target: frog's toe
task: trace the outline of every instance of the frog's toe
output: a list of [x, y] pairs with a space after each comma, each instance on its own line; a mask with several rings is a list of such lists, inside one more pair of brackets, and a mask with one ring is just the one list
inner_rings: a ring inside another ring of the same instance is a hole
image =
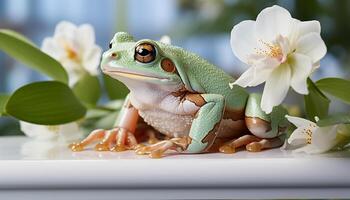
[[97, 144], [96, 145], [94, 149], [97, 151], [109, 151], [111, 146], [116, 142], [116, 135], [118, 131], [117, 127], [116, 129], [113, 129], [109, 131], [108, 130], [103, 140]]
[[116, 134], [115, 139], [115, 146], [113, 146], [110, 150], [112, 151], [119, 152], [128, 150], [136, 148], [138, 144], [134, 134], [125, 129], [121, 128], [119, 128]]
[[279, 147], [282, 145], [283, 145], [283, 139], [276, 137], [277, 138], [263, 139], [259, 140], [261, 141], [256, 142], [252, 142], [246, 145], [246, 149], [251, 152], [259, 152], [263, 150], [268, 149]]
[[236, 148], [237, 149], [253, 142], [256, 142], [261, 140], [262, 139], [255, 137], [257, 136], [249, 135], [245, 135], [238, 138], [232, 140], [226, 143], [222, 146], [219, 149], [220, 152], [228, 154], [231, 154], [236, 152]]
[[159, 158], [163, 157], [164, 153], [168, 150], [174, 150], [178, 152], [182, 152], [185, 150], [189, 143], [188, 137], [184, 137], [182, 138], [173, 138], [169, 140], [164, 140], [152, 145], [148, 146], [141, 146], [135, 150], [136, 153], [140, 155], [149, 155], [149, 157], [154, 158]]
[[168, 149], [166, 148], [165, 147], [165, 141], [164, 141], [148, 146], [140, 146], [135, 150], [135, 154], [136, 153], [140, 155], [150, 155], [150, 157], [154, 158], [158, 157], [162, 157], [163, 153]]
[[220, 147], [219, 150], [221, 152], [227, 154], [231, 154], [235, 153], [235, 148], [231, 145], [224, 145]]
[[251, 152], [260, 152], [263, 148], [263, 144], [262, 144], [259, 142], [253, 142], [251, 143], [246, 145], [246, 149]]
[[104, 137], [105, 137], [107, 131], [100, 129], [92, 131], [85, 139], [82, 140], [82, 141], [70, 144], [69, 147], [71, 150], [76, 152], [78, 151], [82, 151], [89, 145], [97, 141], [98, 141]]
[[85, 150], [84, 149], [84, 145], [80, 142], [76, 143], [73, 143], [69, 145], [69, 147], [72, 151], [77, 152]]

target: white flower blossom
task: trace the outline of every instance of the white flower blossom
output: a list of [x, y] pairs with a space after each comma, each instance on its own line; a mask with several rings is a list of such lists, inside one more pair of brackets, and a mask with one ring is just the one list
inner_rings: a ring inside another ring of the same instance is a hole
[[72, 86], [78, 81], [83, 74], [87, 72], [93, 75], [98, 75], [99, 71], [98, 70], [102, 50], [99, 46], [95, 44], [95, 35], [93, 27], [89, 24], [85, 24], [78, 26], [66, 21], [61, 21], [56, 27], [53, 37], [49, 37], [44, 39], [41, 50], [48, 54], [60, 62], [63, 66], [67, 72], [69, 77], [69, 85]]
[[279, 105], [286, 96], [290, 86], [297, 92], [301, 94], [308, 94], [308, 92], [306, 80], [315, 69], [319, 67], [319, 62], [325, 55], [327, 51], [325, 44], [320, 35], [321, 29], [319, 21], [300, 21], [291, 17], [290, 13], [284, 8], [275, 5], [262, 10], [257, 17], [256, 21], [249, 20], [243, 21], [233, 27], [231, 34], [231, 46], [234, 54], [243, 62], [249, 66], [248, 70], [242, 74], [240, 78], [233, 83], [229, 83], [231, 87], [235, 84], [245, 87], [249, 87], [256, 86], [265, 82], [261, 105], [262, 109], [267, 113], [271, 112], [274, 106]]
[[83, 134], [77, 122], [73, 122], [65, 124], [52, 126], [34, 124], [22, 121], [20, 121], [20, 123], [21, 131], [27, 136], [36, 140], [54, 141], [57, 142], [69, 142], [74, 141], [81, 138]]
[[343, 127], [342, 125], [335, 125], [323, 127], [318, 126], [313, 122], [302, 118], [289, 116], [287, 114], [286, 118], [297, 127], [290, 136], [287, 141], [288, 145], [294, 148], [293, 152], [303, 152], [311, 154], [323, 153], [328, 151], [341, 144], [343, 145], [350, 141], [350, 135], [349, 130], [341, 131]]

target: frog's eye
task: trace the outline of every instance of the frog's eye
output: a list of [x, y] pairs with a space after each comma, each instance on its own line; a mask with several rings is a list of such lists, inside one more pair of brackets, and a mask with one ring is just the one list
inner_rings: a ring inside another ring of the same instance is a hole
[[156, 51], [155, 47], [151, 44], [147, 43], [142, 43], [137, 46], [136, 46], [135, 50], [135, 54], [134, 56], [135, 60], [136, 60], [142, 63], [148, 63], [154, 61], [156, 57]]

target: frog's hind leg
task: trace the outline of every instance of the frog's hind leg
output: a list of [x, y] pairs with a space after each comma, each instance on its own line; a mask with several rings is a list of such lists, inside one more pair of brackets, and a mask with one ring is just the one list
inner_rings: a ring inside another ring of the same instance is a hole
[[245, 146], [248, 151], [254, 152], [258, 152], [265, 149], [275, 148], [281, 146], [285, 142], [282, 134], [288, 124], [284, 116], [287, 114], [286, 110], [281, 107], [275, 107], [271, 114], [268, 115], [262, 111], [260, 106], [261, 98], [261, 94], [250, 94], [246, 107], [245, 116], [245, 122], [247, 127], [249, 131], [252, 135], [245, 135], [237, 139], [231, 141], [222, 146], [219, 150], [224, 153], [234, 153], [237, 148]]

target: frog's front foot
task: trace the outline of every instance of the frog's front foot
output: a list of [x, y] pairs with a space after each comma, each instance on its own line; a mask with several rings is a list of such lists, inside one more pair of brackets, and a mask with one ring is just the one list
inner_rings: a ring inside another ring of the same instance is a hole
[[152, 158], [159, 158], [163, 157], [163, 154], [168, 150], [174, 150], [178, 152], [182, 152], [186, 150], [187, 146], [190, 144], [191, 140], [189, 137], [183, 137], [181, 138], [173, 138], [168, 140], [164, 140], [156, 143], [149, 146], [139, 146], [136, 150], [135, 152], [140, 155], [144, 155], [147, 154]]
[[277, 147], [282, 145], [284, 141], [277, 137], [275, 138], [268, 139], [264, 139], [257, 137], [253, 135], [245, 135], [243, 136], [228, 142], [219, 148], [219, 151], [226, 154], [235, 153], [236, 149], [245, 146], [246, 150], [250, 151], [251, 152], [259, 152], [265, 149], [268, 149]]
[[86, 138], [80, 142], [71, 144], [70, 147], [72, 151], [81, 151], [83, 150], [89, 145], [96, 142], [100, 142], [93, 148], [97, 151], [124, 151], [130, 149], [135, 149], [138, 143], [133, 133], [129, 132], [127, 129], [118, 127], [110, 130], [107, 130], [99, 129], [92, 132]]

